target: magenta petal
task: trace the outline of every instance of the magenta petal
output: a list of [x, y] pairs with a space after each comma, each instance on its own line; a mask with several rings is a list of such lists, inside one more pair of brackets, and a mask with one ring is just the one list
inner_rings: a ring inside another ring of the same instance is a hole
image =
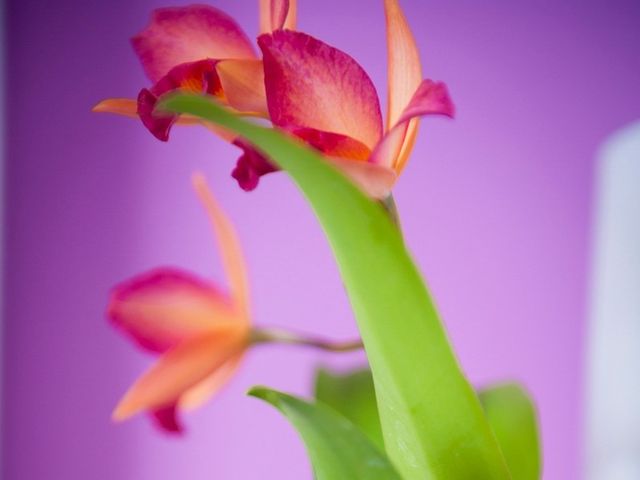
[[156, 83], [175, 66], [183, 63], [206, 59], [221, 59], [225, 58], [248, 59], [256, 58], [251, 42], [235, 21], [225, 13], [213, 7], [204, 5], [191, 5], [191, 6], [156, 9], [153, 13], [149, 25], [132, 39], [132, 45], [151, 81]]
[[180, 435], [184, 433], [184, 429], [177, 417], [177, 406], [174, 402], [174, 404], [161, 408], [155, 410], [151, 412], [152, 417], [157, 426], [167, 433]]
[[232, 173], [232, 177], [237, 180], [240, 187], [245, 191], [252, 191], [257, 187], [261, 176], [278, 170], [275, 166], [270, 163], [265, 157], [247, 142], [241, 139], [237, 139], [233, 143], [242, 149], [243, 153], [239, 158], [235, 167]]
[[170, 129], [179, 117], [174, 115], [156, 112], [155, 108], [159, 98], [164, 94], [177, 90], [187, 91], [193, 93], [207, 93], [213, 95], [221, 93], [221, 84], [216, 69], [216, 60], [202, 60], [195, 62], [190, 62], [175, 66], [150, 89], [142, 89], [138, 97], [138, 114], [143, 123], [155, 137], [162, 141], [168, 141]]
[[327, 156], [353, 160], [368, 160], [371, 153], [370, 149], [360, 142], [348, 136], [307, 128], [288, 128], [290, 132]]
[[154, 95], [147, 89], [142, 89], [138, 96], [138, 104], [137, 113], [145, 127], [158, 139], [162, 141], [168, 141], [170, 129], [177, 120], [178, 116], [169, 114], [162, 114], [154, 112], [159, 97]]
[[408, 139], [409, 123], [413, 120], [426, 115], [441, 115], [453, 117], [455, 113], [455, 109], [445, 84], [426, 79], [422, 81], [412, 98], [395, 125], [390, 129], [375, 149], [370, 160], [373, 163], [392, 168], [399, 172], [404, 166], [408, 158], [409, 151], [405, 151], [404, 145], [413, 145], [413, 139]]
[[436, 82], [425, 78], [419, 86], [408, 105], [403, 112], [397, 123], [398, 124], [408, 121], [416, 117], [428, 115], [443, 115], [453, 118], [455, 114], [455, 108], [446, 86], [443, 82]]
[[292, 127], [313, 129], [342, 135], [353, 138], [371, 149], [377, 144], [382, 135], [382, 119], [378, 97], [371, 79], [357, 62], [347, 54], [304, 33], [283, 30], [259, 37], [259, 44], [264, 56], [265, 85], [270, 116], [273, 123], [286, 129]]

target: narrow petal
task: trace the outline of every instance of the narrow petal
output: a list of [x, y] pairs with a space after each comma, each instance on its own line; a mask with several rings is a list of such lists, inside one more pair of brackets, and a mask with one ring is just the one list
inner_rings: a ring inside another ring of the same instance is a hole
[[232, 172], [232, 177], [237, 181], [240, 188], [246, 191], [251, 191], [258, 187], [260, 179], [263, 175], [277, 171], [277, 168], [250, 144], [239, 138], [232, 142], [244, 151], [238, 160], [236, 166]]
[[283, 29], [294, 30], [297, 28], [297, 0], [288, 0], [289, 5], [284, 23], [282, 26]]
[[[92, 111], [98, 113], [107, 113], [134, 118], [139, 118], [138, 111], [138, 99], [120, 98], [114, 98], [112, 99], [106, 99], [101, 101], [92, 108]], [[199, 119], [186, 115], [181, 115], [174, 124], [181, 125], [201, 125], [203, 122]]]
[[413, 97], [393, 128], [388, 132], [375, 150], [370, 161], [376, 164], [392, 168], [399, 174], [408, 160], [409, 151], [402, 150], [405, 145], [413, 145], [416, 136], [409, 131], [409, 124], [424, 115], [441, 115], [453, 117], [454, 113], [454, 107], [445, 84], [428, 80], [424, 80], [415, 92]]
[[158, 9], [153, 12], [149, 25], [139, 34], [132, 38], [132, 45], [142, 64], [145, 71], [152, 82], [157, 82], [175, 66], [183, 63], [206, 59], [222, 59], [226, 58], [249, 59], [256, 58], [251, 42], [235, 21], [225, 13], [211, 6], [199, 5]]
[[223, 60], [217, 63], [216, 68], [224, 95], [228, 104], [236, 110], [243, 113], [253, 113], [260, 116], [268, 117], [268, 113], [264, 83], [264, 74], [263, 65], [260, 60], [233, 60]]
[[193, 177], [193, 185], [196, 192], [209, 217], [219, 248], [224, 268], [228, 279], [235, 305], [241, 310], [243, 318], [247, 324], [249, 320], [249, 292], [246, 266], [243, 254], [233, 225], [218, 204], [207, 185], [203, 176], [196, 173]]
[[297, 17], [297, 0], [259, 0], [260, 10], [260, 33], [270, 33], [275, 30], [283, 29], [295, 30]]
[[238, 323], [216, 326], [212, 332], [195, 337], [180, 344], [163, 355], [158, 362], [131, 387], [114, 411], [113, 416], [114, 420], [123, 420], [144, 410], [156, 410], [178, 401], [183, 394], [205, 379], [245, 348], [247, 340], [247, 328]]
[[107, 312], [108, 317], [114, 325], [125, 332], [140, 346], [153, 352], [161, 353], [189, 338], [209, 331], [217, 325], [234, 321], [236, 313], [229, 297], [210, 284], [188, 273], [175, 269], [164, 268], [148, 272], [116, 286], [112, 291]]
[[290, 31], [276, 31], [269, 35], [262, 35], [258, 41], [264, 55], [265, 83], [269, 111], [273, 124], [286, 128], [309, 128], [347, 136], [360, 142], [372, 150], [382, 136], [382, 123], [379, 101], [372, 81], [356, 61], [346, 54], [306, 34]]
[[225, 386], [237, 371], [240, 363], [244, 355], [237, 355], [229, 360], [218, 368], [214, 373], [198, 384], [193, 387], [182, 395], [179, 401], [180, 409], [191, 410], [199, 407], [216, 394]]
[[341, 171], [357, 186], [365, 193], [369, 196], [376, 199], [384, 199], [390, 194], [397, 177], [394, 171], [385, 167], [366, 162], [358, 162], [350, 159], [330, 158], [329, 156], [328, 161], [335, 165]]
[[388, 98], [387, 131], [396, 124], [422, 80], [422, 71], [419, 54], [415, 40], [405, 17], [397, 0], [384, 0], [386, 21], [388, 65]]
[[135, 99], [121, 98], [112, 98], [110, 99], [106, 99], [101, 101], [92, 108], [92, 112], [103, 113], [110, 113], [134, 118], [138, 118], [137, 109], [137, 102]]
[[162, 407], [152, 411], [152, 416], [157, 425], [166, 432], [172, 434], [181, 434], [184, 432], [184, 428], [177, 418], [177, 405], [175, 402], [168, 406]]

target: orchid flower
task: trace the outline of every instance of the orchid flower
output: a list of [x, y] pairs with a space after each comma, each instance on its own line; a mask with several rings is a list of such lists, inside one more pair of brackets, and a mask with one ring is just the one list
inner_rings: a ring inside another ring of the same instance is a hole
[[251, 327], [248, 303], [248, 286], [244, 259], [233, 226], [218, 205], [201, 176], [194, 176], [194, 185], [197, 195], [208, 213], [219, 247], [229, 286], [228, 292], [191, 274], [172, 268], [162, 268], [138, 276], [115, 287], [108, 306], [108, 316], [115, 326], [123, 331], [145, 350], [161, 355], [157, 363], [133, 384], [113, 412], [114, 420], [122, 420], [143, 411], [149, 411], [160, 425], [167, 431], [178, 432], [182, 429], [176, 417], [177, 409], [197, 407], [219, 390], [235, 372], [251, 340]]
[[114, 420], [123, 420], [143, 411], [149, 411], [160, 427], [169, 432], [181, 432], [182, 428], [177, 418], [178, 409], [191, 409], [201, 405], [227, 383], [236, 371], [247, 349], [253, 345], [273, 343], [311, 347], [330, 352], [347, 352], [363, 348], [360, 340], [337, 342], [303, 335], [279, 328], [252, 328], [249, 304], [249, 292], [245, 262], [233, 226], [216, 202], [203, 177], [198, 174], [193, 179], [195, 191], [207, 213], [218, 244], [228, 285], [227, 291], [190, 273], [174, 268], [159, 268], [137, 276], [116, 286], [113, 290], [108, 306], [107, 315], [115, 327], [122, 331], [144, 350], [161, 356], [158, 362], [135, 383], [122, 398], [113, 413]]
[[415, 142], [419, 117], [434, 114], [454, 116], [454, 108], [445, 84], [423, 79], [419, 53], [413, 36], [397, 0], [384, 0], [385, 5], [388, 57], [388, 104], [386, 126], [384, 130], [379, 100], [372, 81], [362, 67], [349, 55], [302, 32], [278, 31], [262, 35], [258, 41], [263, 54], [267, 101], [270, 118], [273, 124], [298, 136], [329, 157], [349, 176], [373, 197], [385, 198], [406, 164]]
[[[184, 7], [161, 8], [154, 11], [148, 26], [131, 40], [134, 50], [153, 85], [140, 91], [137, 99], [115, 98], [105, 100], [97, 104], [92, 110], [139, 118], [154, 136], [163, 141], [167, 141], [171, 127], [176, 123], [187, 124], [199, 123], [193, 119], [171, 115], [161, 115], [153, 111], [160, 96], [177, 91], [183, 91], [212, 95], [232, 109], [244, 115], [268, 117], [264, 87], [262, 62], [257, 56], [250, 40], [240, 27], [230, 16], [216, 8], [204, 5], [192, 5]], [[260, 0], [260, 32], [264, 33], [283, 28], [294, 29], [296, 20], [296, 0]], [[212, 129], [227, 140], [234, 142], [236, 138], [218, 129]]]
[[[111, 99], [99, 103], [93, 110], [139, 117], [156, 138], [166, 141], [174, 123], [197, 123], [193, 118], [158, 113], [155, 108], [160, 96], [179, 90], [209, 94], [239, 114], [268, 118], [276, 128], [287, 131], [323, 153], [327, 159], [374, 198], [385, 199], [407, 162], [415, 141], [420, 117], [435, 114], [453, 117], [454, 109], [445, 84], [423, 79], [420, 59], [415, 40], [397, 0], [384, 0], [386, 20], [388, 67], [388, 102], [386, 127], [383, 123], [379, 99], [372, 81], [362, 67], [349, 55], [309, 35], [294, 31], [297, 9], [295, 0], [260, 0], [261, 37], [257, 40], [264, 59], [258, 59], [247, 37], [232, 19], [216, 8], [201, 5], [155, 10], [149, 27], [132, 39], [134, 48], [154, 86], [141, 91], [137, 100]], [[261, 176], [277, 170], [267, 159], [243, 140], [220, 129], [208, 127], [243, 150], [232, 175], [243, 189], [249, 191], [257, 187]]]

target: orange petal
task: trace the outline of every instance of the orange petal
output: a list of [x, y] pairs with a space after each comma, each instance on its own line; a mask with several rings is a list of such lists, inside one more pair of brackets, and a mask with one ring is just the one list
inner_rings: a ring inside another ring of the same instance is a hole
[[179, 401], [179, 408], [187, 410], [195, 409], [199, 407], [223, 388], [233, 376], [236, 372], [244, 355], [237, 355], [229, 360], [218, 368], [214, 373], [198, 384], [193, 387], [182, 395]]
[[[101, 101], [92, 108], [92, 111], [98, 113], [108, 113], [135, 118], [140, 118], [137, 112], [138, 104], [137, 99], [119, 98], [113, 98], [111, 99], [106, 99]], [[204, 123], [200, 119], [186, 115], [181, 115], [176, 122], [177, 125], [199, 125]]]
[[200, 174], [194, 174], [193, 179], [193, 185], [196, 192], [209, 217], [215, 235], [217, 239], [222, 261], [236, 306], [241, 309], [245, 322], [249, 322], [248, 291], [248, 283], [246, 266], [243, 254], [233, 225], [218, 204], [207, 185], [205, 178]]
[[129, 335], [142, 347], [153, 352], [162, 353], [185, 340], [209, 331], [218, 324], [235, 321], [237, 315], [230, 298], [210, 284], [188, 273], [175, 269], [164, 268], [152, 271], [136, 277], [115, 287], [112, 292], [108, 308], [108, 316], [115, 326], [123, 330]]
[[137, 99], [119, 98], [112, 98], [110, 99], [106, 99], [101, 101], [92, 108], [92, 112], [105, 113], [111, 113], [134, 118], [138, 118], [137, 109]]
[[227, 103], [236, 110], [243, 113], [251, 113], [260, 116], [268, 117], [268, 113], [264, 83], [264, 73], [262, 61], [258, 60], [223, 60], [217, 63], [216, 68]]
[[[386, 130], [390, 130], [396, 124], [422, 80], [422, 71], [419, 54], [415, 40], [405, 17], [397, 0], [384, 0], [386, 21], [388, 65], [388, 108]], [[393, 165], [404, 165], [415, 142], [419, 121], [416, 117], [402, 127], [399, 136], [403, 138], [397, 157], [392, 160]]]
[[259, 0], [260, 12], [260, 33], [269, 33], [275, 30], [283, 29], [295, 30], [297, 17], [297, 0]]
[[132, 44], [147, 74], [153, 83], [157, 82], [174, 67], [183, 63], [206, 59], [222, 59], [226, 58], [249, 59], [256, 58], [251, 42], [235, 21], [225, 13], [213, 7], [204, 5], [192, 5], [184, 7], [161, 8], [154, 11], [148, 26], [132, 39]]
[[328, 161], [338, 168], [341, 171], [357, 186], [365, 193], [369, 196], [376, 199], [384, 199], [389, 195], [396, 180], [396, 175], [393, 170], [382, 166], [366, 162], [355, 161], [350, 159], [332, 158], [328, 156]]
[[360, 142], [372, 150], [382, 136], [382, 122], [379, 101], [372, 81], [359, 64], [347, 54], [303, 33], [284, 30], [261, 36], [258, 41], [264, 55], [265, 83], [270, 116], [274, 124], [288, 130], [295, 128], [308, 128], [348, 136]]
[[166, 353], [155, 365], [136, 382], [124, 396], [112, 415], [115, 420], [123, 420], [141, 411], [163, 408], [177, 401], [186, 392], [211, 375], [219, 368], [245, 348], [247, 340], [247, 328], [240, 324], [233, 323], [217, 326], [212, 332], [187, 340]]
[[387, 131], [396, 124], [422, 80], [422, 72], [419, 54], [415, 40], [404, 15], [397, 0], [384, 0], [386, 20], [388, 64], [388, 94]]

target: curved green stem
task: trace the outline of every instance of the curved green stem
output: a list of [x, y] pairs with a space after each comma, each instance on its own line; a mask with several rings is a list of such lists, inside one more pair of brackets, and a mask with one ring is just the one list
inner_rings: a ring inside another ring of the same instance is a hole
[[251, 334], [251, 343], [255, 345], [260, 344], [281, 344], [311, 347], [330, 352], [339, 353], [350, 352], [359, 350], [363, 348], [363, 344], [360, 339], [347, 341], [331, 341], [317, 337], [308, 336], [282, 329], [272, 328], [263, 328], [261, 329], [254, 329]]

